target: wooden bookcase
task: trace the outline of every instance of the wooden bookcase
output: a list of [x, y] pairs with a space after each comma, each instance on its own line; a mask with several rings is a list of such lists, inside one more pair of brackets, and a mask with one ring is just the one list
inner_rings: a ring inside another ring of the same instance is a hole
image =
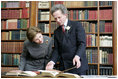
[[[108, 67], [109, 69], [109, 67], [111, 68], [112, 66], [112, 74], [114, 74], [115, 76], [116, 72], [114, 73], [115, 70], [113, 70], [117, 68], [115, 67], [114, 69], [114, 66], [116, 62], [114, 64], [109, 64], [101, 63], [100, 60], [100, 53], [101, 49], [108, 49], [106, 50], [111, 49], [112, 51], [113, 57], [112, 61], [113, 59], [112, 63], [116, 60], [117, 56], [116, 58], [114, 58], [114, 54], [116, 54], [116, 51], [115, 53], [113, 49], [114, 49], [113, 43], [114, 45], [114, 30], [113, 30], [109, 32], [100, 32], [100, 25], [101, 23], [99, 22], [103, 21], [107, 23], [107, 22], [109, 23], [110, 21], [111, 25], [112, 27], [113, 25], [112, 29], [113, 29], [117, 26], [114, 26], [114, 20], [113, 16], [114, 18], [114, 14], [113, 10], [114, 12], [114, 7], [113, 7], [115, 2], [113, 0], [111, 5], [104, 5], [107, 3], [103, 4], [105, 3], [102, 4], [100, 1], [96, 1], [97, 3], [96, 7], [95, 5], [83, 6], [74, 6], [74, 7], [71, 5], [69, 4], [71, 3], [64, 3], [68, 1], [58, 1], [53, 3], [57, 4], [60, 3], [61, 3], [65, 5], [67, 8], [69, 11], [74, 10], [87, 10], [85, 9], [90, 10], [95, 10], [97, 13], [97, 18], [93, 19], [74, 19], [70, 18], [71, 20], [76, 21], [84, 22], [95, 23], [97, 24], [97, 31], [95, 32], [86, 32], [87, 35], [92, 34], [96, 36], [97, 36], [97, 45], [90, 46], [89, 44], [87, 47], [87, 49], [96, 49], [97, 51], [97, 60], [99, 60], [95, 63], [88, 63], [90, 67], [91, 65], [93, 69], [94, 68], [98, 69], [97, 70], [97, 73], [94, 75], [99, 75], [101, 74], [102, 76], [101, 72], [101, 68]], [[100, 41], [99, 41], [101, 36], [103, 35], [104, 36], [112, 36], [112, 46], [100, 46]], [[108, 10], [108, 9], [112, 10], [112, 16], [111, 14], [112, 18], [110, 19], [102, 19], [100, 18], [101, 14], [100, 11], [103, 10]], [[52, 22], [55, 22], [54, 19], [52, 20], [53, 17], [52, 17], [50, 13], [49, 20], [50, 21], [43, 21], [37, 20], [38, 23], [42, 23], [42, 22], [44, 23], [49, 22], [49, 37], [52, 37], [53, 35], [53, 34], [50, 29], [51, 29], [52, 26], [51, 25]], [[52, 5], [52, 1], [50, 1], [49, 4], [49, 9], [45, 8], [38, 8], [37, 6], [37, 9], [42, 11], [44, 10], [48, 10], [50, 11]], [[69, 5], [71, 6], [67, 6], [66, 6], [66, 5]], [[39, 4], [35, 5], [38, 6], [38, 5]], [[38, 25], [39, 24], [35, 25], [38, 26]], [[76, 2], [75, 3], [76, 5]]]
[[1, 4], [1, 26], [2, 24], [1, 29], [1, 60], [2, 60], [1, 64], [2, 68], [1, 67], [1, 72], [6, 72], [10, 70], [18, 69], [18, 65], [20, 60], [20, 56], [22, 52], [23, 47], [23, 43], [26, 38], [26, 30], [29, 26], [29, 10], [30, 2], [28, 1], [2, 1]]
[[[95, 23], [97, 25], [97, 29], [96, 27], [97, 31], [95, 32], [86, 32], [87, 35], [93, 35], [97, 36], [97, 45], [91, 45], [93, 46], [88, 45], [87, 48], [88, 49], [96, 49], [97, 51], [97, 62], [93, 63], [88, 63], [91, 69], [92, 68], [96, 68], [97, 72], [96, 75], [100, 75], [101, 70], [100, 69], [102, 66], [105, 67], [103, 66], [108, 67], [113, 67], [113, 72], [112, 70], [113, 75], [116, 75], [117, 73], [117, 48], [116, 50], [117, 44], [116, 46], [117, 40], [116, 41], [117, 37], [117, 34], [116, 36], [117, 29], [116, 31], [117, 25], [117, 23], [115, 15], [117, 15], [116, 10], [117, 6], [116, 8], [116, 1], [112, 1], [112, 5], [110, 6], [100, 6], [100, 1], [96, 1], [97, 3], [97, 5], [95, 6], [91, 5], [87, 6], [76, 6], [72, 7], [72, 5], [69, 7], [67, 6], [67, 8], [69, 11], [74, 10], [83, 10], [81, 11], [89, 10], [87, 11], [91, 10], [95, 10], [97, 13], [97, 18], [95, 19], [74, 19], [70, 18], [74, 21], [86, 22], [91, 23]], [[56, 21], [52, 20], [53, 17], [49, 13], [49, 20], [41, 20], [37, 19], [39, 18], [39, 10], [41, 11], [45, 11], [43, 12], [48, 11], [50, 13], [51, 5], [52, 7], [52, 1], [49, 1], [49, 8], [38, 8], [38, 5], [39, 1], [31, 1], [30, 3], [29, 18], [26, 18], [30, 20], [30, 23], [29, 23], [31, 27], [34, 26], [38, 27], [38, 24], [41, 23], [49, 24], [49, 33], [44, 33], [42, 34], [46, 35], [50, 37], [53, 37], [53, 33], [51, 31], [51, 23], [55, 22]], [[108, 49], [112, 49], [113, 57], [113, 64], [101, 64], [100, 61], [100, 50], [103, 48]], [[113, 30], [112, 32], [100, 32], [100, 23], [101, 21], [110, 22], [112, 22]], [[112, 36], [112, 47], [108, 46], [109, 47], [104, 46], [100, 46], [100, 36], [103, 36], [101, 35], [106, 36], [104, 35]], [[112, 9], [112, 19], [102, 19], [98, 18], [100, 17], [100, 10], [102, 10], [102, 9], [106, 10], [108, 9]], [[65, 2], [69, 2], [67, 1], [62, 1], [62, 2], [64, 5], [70, 5], [70, 3], [66, 4], [68, 3], [65, 4]], [[22, 41], [20, 40], [8, 40], [12, 42], [15, 41]], [[7, 42], [7, 40], [2, 40], [3, 43], [4, 41]], [[1, 32], [5, 31], [2, 28]], [[55, 3], [58, 4], [58, 2]], [[2, 8], [1, 10], [3, 10]], [[17, 28], [16, 30], [18, 30]], [[8, 31], [10, 31], [9, 29]], [[13, 67], [12, 65], [11, 67]]]

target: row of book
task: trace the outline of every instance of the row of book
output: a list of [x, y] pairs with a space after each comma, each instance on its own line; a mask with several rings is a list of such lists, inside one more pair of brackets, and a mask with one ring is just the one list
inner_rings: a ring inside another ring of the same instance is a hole
[[[43, 33], [49, 33], [49, 24], [47, 23], [38, 23], [38, 27], [41, 29]], [[51, 22], [51, 28], [50, 33], [54, 33], [54, 31], [59, 25], [55, 22]]]
[[18, 65], [20, 61], [20, 54], [1, 54], [1, 65]]
[[38, 27], [40, 28], [43, 33], [49, 33], [49, 24], [43, 23], [38, 23]]
[[64, 4], [64, 1], [51, 1], [51, 8], [53, 5], [60, 4]]
[[[20, 30], [13, 30], [15, 31], [11, 31], [5, 32], [6, 31], [1, 32], [2, 37], [0, 38], [3, 40], [26, 40], [27, 39], [26, 36], [26, 31]], [[98, 46], [98, 42], [97, 38], [99, 38], [94, 34], [87, 34], [86, 37], [86, 46]], [[100, 46], [105, 46], [112, 47], [112, 36], [100, 36]], [[42, 30], [43, 33], [49, 33], [49, 29], [48, 31], [49, 27], [48, 23], [47, 25], [46, 25], [45, 23], [45, 27], [41, 25], [37, 26]], [[54, 31], [55, 30], [51, 31], [53, 34]]]
[[99, 4], [101, 6], [112, 6], [112, 1], [100, 1]]
[[86, 49], [86, 54], [88, 61], [88, 63], [98, 63], [98, 53], [97, 49]]
[[95, 34], [87, 34], [86, 37], [86, 46], [98, 46], [98, 44], [97, 41], [98, 43], [97, 36]]
[[7, 10], [1, 10], [1, 18], [4, 19], [13, 19], [11, 18], [15, 19], [16, 17], [16, 19], [23, 18], [29, 18], [29, 8], [22, 8], [24, 9], [19, 9], [9, 10], [11, 9]]
[[110, 22], [100, 21], [100, 30], [98, 31], [103, 32], [113, 32], [113, 26], [112, 22]]
[[8, 32], [5, 31], [1, 32], [2, 37], [0, 38], [3, 40], [26, 40], [26, 31], [22, 30], [15, 30], [13, 31], [6, 31]]
[[99, 51], [100, 63], [101, 64], [113, 64], [113, 56], [112, 49], [108, 49], [104, 50], [105, 49], [100, 49]]
[[[86, 33], [91, 32], [92, 33], [96, 33], [97, 31], [97, 23], [91, 22], [81, 22], [83, 27], [84, 27]], [[53, 33], [55, 29], [59, 26], [56, 22], [51, 22], [51, 33]]]
[[3, 53], [7, 52], [8, 53], [22, 53], [23, 48], [23, 44], [25, 43], [21, 42], [1, 42], [1, 52]]
[[[68, 18], [72, 20], [79, 20], [77, 19], [82, 20], [97, 20], [97, 16], [98, 18], [97, 13], [97, 10], [69, 10], [68, 14]], [[105, 19], [112, 20], [112, 9], [103, 10], [105, 9], [101, 10], [100, 11], [100, 17], [99, 18], [101, 19]], [[39, 9], [38, 15], [38, 19], [41, 20], [49, 20], [49, 11], [45, 11], [45, 13], [43, 10], [43, 12], [40, 10]], [[53, 18], [52, 20], [54, 20]]]
[[[105, 66], [105, 67], [100, 66], [100, 73], [99, 74], [102, 75], [113, 75], [113, 67], [109, 67]], [[87, 75], [98, 75], [98, 74], [97, 66], [95, 65], [89, 65], [89, 68], [87, 72]]]
[[100, 9], [99, 14], [100, 12], [99, 19], [103, 20], [101, 19], [106, 20], [112, 20], [113, 15], [112, 17], [113, 12], [112, 14], [112, 9]]
[[24, 29], [29, 28], [29, 20], [25, 19], [11, 19], [7, 20], [2, 20], [1, 23], [1, 29]]
[[[80, 6], [78, 7], [83, 6], [97, 6], [97, 1], [64, 1], [66, 2], [62, 1], [52, 1], [51, 4], [52, 6], [56, 4], [63, 4], [67, 7], [71, 7], [68, 5], [69, 3], [72, 7], [76, 7]], [[10, 8], [23, 7], [29, 7], [30, 2], [28, 1], [2, 1], [1, 4], [1, 8]], [[38, 6], [40, 8], [49, 8], [49, 1], [39, 1]], [[105, 5], [110, 6], [112, 5], [112, 1], [100, 1], [99, 4], [100, 2], [100, 6], [107, 6]], [[76, 4], [74, 5], [70, 4], [71, 3]], [[78, 4], [79, 4], [79, 5], [78, 6]]]
[[[69, 19], [74, 20], [72, 19], [79, 20], [77, 19], [81, 20], [85, 19], [86, 21], [86, 19], [91, 20], [97, 20], [97, 16], [98, 18], [97, 14], [97, 10], [69, 10], [69, 17], [68, 15]], [[102, 20], [104, 19], [107, 20], [105, 19], [112, 20], [112, 9], [100, 9], [100, 14], [99, 19]]]
[[49, 18], [50, 12], [48, 11], [43, 11], [39, 10], [38, 13], [38, 20], [49, 20]]
[[[16, 19], [12, 19], [8, 20], [4, 20], [6, 21], [2, 20], [1, 23], [1, 28], [4, 29], [20, 29], [18, 28], [22, 29], [30, 27], [29, 26], [29, 20], [23, 19], [18, 20]], [[86, 33], [89, 32], [96, 33], [97, 31], [97, 23], [85, 22], [81, 22], [83, 27], [84, 27]], [[112, 23], [110, 22], [100, 21], [100, 32], [112, 32], [113, 30]], [[45, 26], [45, 23], [39, 23], [39, 27], [40, 26], [43, 28], [45, 28], [47, 26], [47, 29], [45, 30], [46, 29], [41, 29], [46, 31], [44, 32], [43, 30], [44, 33], [49, 33], [49, 29], [48, 31], [49, 27], [46, 24]], [[52, 24], [53, 26], [50, 27], [58, 26], [57, 25], [53, 25], [53, 22]]]
[[[86, 33], [91, 32], [92, 33], [96, 33], [97, 31], [97, 23], [85, 22], [81, 22], [83, 27], [84, 27]], [[44, 33], [48, 33], [50, 31], [45, 31], [50, 27], [48, 26], [46, 29], [46, 25], [49, 25], [47, 23], [39, 23], [38, 26]], [[59, 26], [56, 22], [51, 22], [51, 33], [53, 33], [55, 29]]]
[[92, 32], [90, 33], [96, 33], [97, 31], [97, 23], [95, 22], [81, 22], [83, 27], [84, 27], [86, 33]]
[[[97, 33], [97, 23], [95, 22], [81, 22], [83, 27], [84, 27], [86, 33], [90, 33], [89, 32], [93, 33]], [[98, 31], [103, 32], [112, 32], [113, 31], [112, 22], [110, 22], [100, 21], [100, 30]], [[48, 29], [50, 28], [48, 26], [47, 29], [45, 29], [47, 24], [45, 23], [39, 23], [39, 27], [41, 27], [42, 31], [45, 33], [49, 33]], [[51, 24], [51, 31], [54, 32], [55, 28], [53, 31], [52, 29], [59, 26], [55, 23], [53, 21]], [[47, 30], [47, 31], [46, 32], [46, 30]]]
[[49, 8], [49, 1], [39, 1], [38, 6], [39, 10], [41, 8]]
[[54, 33], [54, 30], [58, 28], [56, 27], [59, 27], [59, 25], [55, 22], [51, 22], [51, 33]]
[[[69, 10], [68, 17], [69, 19], [71, 19], [71, 20], [78, 20], [79, 19], [79, 20], [97, 20], [97, 10]], [[112, 10], [111, 9], [110, 10], [109, 9], [108, 10], [100, 10], [100, 19], [108, 19], [111, 20], [112, 19], [112, 12], [111, 12]], [[39, 12], [38, 12], [38, 18], [39, 20], [49, 20], [49, 12], [48, 11], [45, 11], [45, 12], [41, 12], [41, 10], [39, 10]], [[106, 12], [108, 13], [106, 14]], [[52, 20], [54, 20], [53, 18]], [[109, 10], [109, 11], [108, 11]], [[102, 13], [102, 14], [101, 14]], [[104, 16], [105, 15], [105, 16]], [[44, 18], [45, 17], [45, 18]]]
[[29, 1], [2, 1], [1, 4], [1, 8], [17, 8], [22, 7], [20, 8], [29, 7], [30, 3]]
[[[98, 4], [98, 2], [96, 1], [52, 1], [51, 4], [51, 6], [58, 4], [62, 4], [66, 6], [67, 8], [74, 7], [78, 7], [91, 6], [97, 6]], [[99, 2], [100, 6], [111, 6], [112, 5], [112, 1], [101, 1]], [[74, 4], [74, 5], [73, 6], [73, 4]]]
[[[99, 63], [102, 64], [111, 64], [112, 66], [113, 62], [113, 56], [112, 49], [101, 50], [100, 48], [99, 52], [99, 56], [100, 62]], [[97, 49], [92, 48], [90, 49], [87, 48], [86, 50], [86, 54], [88, 61], [88, 63], [98, 63], [98, 57], [98, 53]]]
[[95, 65], [89, 65], [89, 68], [87, 72], [87, 75], [97, 75], [98, 73], [97, 66]]
[[77, 19], [81, 20], [85, 20], [83, 19], [88, 20], [86, 19], [93, 20], [93, 19], [96, 20], [97, 18], [97, 10], [69, 10], [68, 14], [69, 14], [68, 18], [72, 20], [74, 19], [75, 20], [79, 20]]
[[113, 75], [113, 67], [100, 67], [100, 75]]
[[100, 42], [100, 46], [112, 47], [112, 36], [104, 35], [106, 36], [100, 36], [100, 40], [99, 38]]
[[[71, 7], [75, 8], [78, 7], [91, 6], [97, 6], [97, 1], [52, 1], [51, 4], [51, 6], [58, 4], [63, 4], [64, 5], [68, 8], [73, 8]], [[74, 5], [73, 6], [73, 4], [74, 4]]]

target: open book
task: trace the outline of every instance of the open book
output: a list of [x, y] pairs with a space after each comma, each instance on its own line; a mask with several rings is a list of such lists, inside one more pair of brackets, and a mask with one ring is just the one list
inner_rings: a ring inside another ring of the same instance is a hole
[[10, 71], [5, 74], [8, 76], [36, 76], [40, 74], [40, 72], [38, 71], [24, 71], [16, 70], [12, 70], [14, 71]]
[[42, 77], [46, 77], [59, 78], [81, 78], [79, 75], [70, 73], [60, 73], [60, 71], [54, 70], [38, 70], [40, 73], [40, 75], [38, 76]]
[[59, 73], [62, 71], [54, 70], [45, 70], [31, 71], [24, 71], [16, 70], [12, 70], [14, 71], [10, 71], [5, 74], [8, 76], [27, 76], [31, 77], [44, 78], [48, 78], [46, 77], [50, 78], [48, 77], [53, 78], [80, 78], [80, 76], [76, 74], [68, 73]]

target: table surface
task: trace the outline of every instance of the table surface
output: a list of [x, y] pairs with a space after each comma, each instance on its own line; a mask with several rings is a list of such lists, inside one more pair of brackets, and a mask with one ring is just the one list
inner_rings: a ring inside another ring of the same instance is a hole
[[[117, 76], [116, 75], [112, 75], [110, 76], [110, 75], [81, 75], [82, 78], [117, 78]], [[1, 78], [49, 78], [49, 77], [40, 77], [40, 76], [5, 76], [5, 75], [2, 75]], [[51, 77], [50, 78], [51, 78]]]

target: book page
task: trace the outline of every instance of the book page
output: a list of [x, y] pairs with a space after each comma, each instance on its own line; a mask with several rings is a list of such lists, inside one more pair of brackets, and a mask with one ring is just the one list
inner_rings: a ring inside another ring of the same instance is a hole
[[81, 78], [79, 75], [70, 73], [59, 73], [61, 74], [57, 74], [56, 77], [57, 78]]
[[8, 72], [7, 71], [6, 75], [15, 75], [17, 76], [23, 71], [19, 70], [13, 70]]
[[60, 72], [55, 71], [45, 70], [37, 70], [40, 71], [42, 73], [49, 73], [53, 75], [54, 76], [55, 76]]
[[18, 75], [25, 76], [37, 76], [37, 74], [35, 72], [31, 71], [24, 71]]

